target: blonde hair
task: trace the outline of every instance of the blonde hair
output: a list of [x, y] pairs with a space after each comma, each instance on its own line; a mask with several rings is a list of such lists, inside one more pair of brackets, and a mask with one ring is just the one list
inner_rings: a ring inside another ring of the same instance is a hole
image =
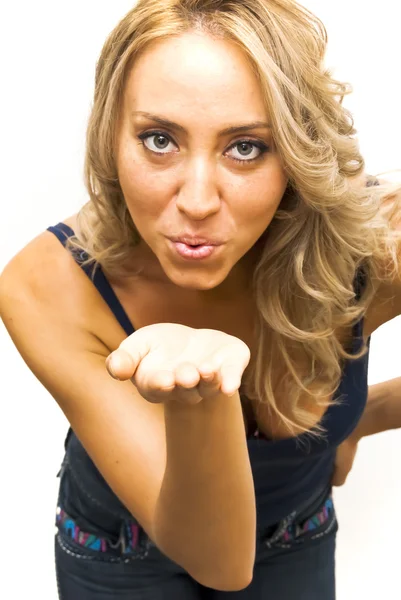
[[[351, 180], [364, 172], [364, 161], [359, 151], [352, 115], [342, 106], [343, 97], [352, 92], [349, 85], [335, 80], [323, 64], [327, 41], [326, 30], [318, 18], [292, 0], [140, 0], [106, 39], [97, 67], [93, 109], [88, 123], [85, 178], [90, 200], [78, 213], [76, 236], [70, 239], [70, 250], [85, 252], [90, 256], [86, 262], [100, 265], [105, 272], [119, 272], [140, 238], [127, 209], [118, 179], [115, 155], [117, 127], [126, 79], [133, 62], [153, 41], [197, 30], [236, 43], [246, 54], [259, 80], [271, 121], [274, 141], [289, 178], [289, 184], [278, 209], [262, 240], [261, 257], [254, 273], [254, 290], [258, 311], [257, 335], [258, 347], [243, 383], [247, 396], [268, 405], [270, 413], [290, 432], [309, 431], [316, 421], [313, 411], [301, 405], [306, 393], [310, 405], [329, 406], [341, 379], [344, 360], [358, 360], [368, 351], [365, 342], [358, 354], [351, 354], [336, 337], [336, 329], [354, 325], [365, 313], [383, 277], [392, 280], [398, 271], [397, 244], [401, 234], [392, 224], [399, 203], [393, 203], [391, 214], [384, 211], [384, 199], [394, 199], [398, 185], [355, 186]], [[365, 273], [366, 285], [360, 299], [356, 297], [354, 283], [360, 268]], [[278, 382], [286, 392], [276, 399], [274, 390]], [[325, 431], [318, 424], [309, 432], [319, 436]], [[278, 363], [285, 368], [277, 374]]]

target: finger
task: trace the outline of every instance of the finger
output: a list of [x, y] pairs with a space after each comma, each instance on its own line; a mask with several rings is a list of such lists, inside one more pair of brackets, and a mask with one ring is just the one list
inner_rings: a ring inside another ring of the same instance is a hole
[[155, 403], [166, 402], [170, 399], [185, 404], [195, 404], [200, 403], [201, 399], [197, 390], [197, 383], [200, 378], [198, 371], [191, 363], [185, 363], [171, 370], [158, 370], [154, 372], [148, 373], [145, 379], [141, 378], [137, 381], [138, 377], [131, 379], [142, 396], [149, 401]]
[[133, 358], [124, 349], [118, 349], [108, 356], [106, 360], [106, 366], [107, 370], [112, 377], [117, 380], [122, 381], [130, 378], [135, 371], [135, 362]]
[[195, 387], [199, 384], [200, 376], [198, 369], [192, 363], [188, 362], [184, 362], [177, 366], [174, 371], [176, 385], [180, 386], [186, 389], [190, 389]]
[[243, 374], [250, 360], [250, 352], [249, 347], [244, 343], [224, 348], [215, 357], [220, 361], [221, 389], [222, 393], [230, 396], [236, 393], [240, 387]]
[[201, 376], [197, 388], [200, 396], [205, 399], [212, 397], [220, 392], [221, 379], [220, 370], [215, 368], [215, 366], [210, 363], [202, 365], [198, 370]]
[[243, 372], [237, 365], [227, 364], [222, 365], [220, 372], [221, 374], [221, 385], [220, 389], [223, 394], [230, 396], [234, 395], [239, 389], [241, 385], [241, 381]]
[[210, 381], [217, 378], [219, 375], [219, 370], [213, 363], [209, 361], [210, 362], [205, 362], [201, 364], [198, 368], [198, 369], [200, 376], [203, 381]]
[[[146, 378], [147, 379], [146, 383], [141, 386], [146, 388], [150, 393], [165, 392], [170, 391], [176, 387], [176, 383], [174, 373], [170, 370], [158, 370]], [[133, 380], [134, 384], [137, 385], [137, 382]]]
[[200, 375], [198, 369], [192, 363], [187, 362], [179, 364], [174, 371], [174, 374], [176, 386], [173, 393], [174, 399], [175, 400], [181, 403], [192, 405], [198, 404], [202, 400], [197, 387], [200, 380]]
[[131, 381], [136, 387], [143, 398], [152, 403], [164, 403], [167, 395], [176, 390], [175, 378], [173, 372], [164, 369], [152, 374], [152, 377], [148, 377], [146, 382], [139, 382], [136, 377], [132, 377]]
[[195, 405], [201, 402], [204, 399], [200, 395], [197, 387], [189, 389], [188, 388], [184, 388], [180, 386], [176, 386], [172, 395], [170, 395], [170, 398], [177, 402], [188, 405]]
[[140, 363], [149, 352], [150, 349], [146, 339], [141, 339], [141, 337], [134, 335], [138, 332], [135, 332], [121, 343], [119, 347], [108, 356], [106, 360], [106, 367], [109, 373], [112, 377], [121, 381], [127, 380], [133, 377]]

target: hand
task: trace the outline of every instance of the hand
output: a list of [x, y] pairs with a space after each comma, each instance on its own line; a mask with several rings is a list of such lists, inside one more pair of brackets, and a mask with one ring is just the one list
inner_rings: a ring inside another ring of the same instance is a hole
[[344, 441], [337, 449], [335, 461], [335, 467], [332, 479], [332, 486], [340, 486], [344, 484], [352, 468], [357, 450], [359, 439], [352, 435]]
[[212, 397], [222, 393], [228, 396], [234, 395], [239, 389], [243, 373], [250, 360], [250, 350], [242, 340], [217, 330], [207, 329], [196, 329], [178, 324], [160, 323], [141, 328], [126, 338], [114, 352], [106, 359], [106, 366], [110, 375], [119, 380], [131, 380], [143, 398], [152, 403], [164, 403], [172, 400], [190, 404], [197, 404], [203, 399]]

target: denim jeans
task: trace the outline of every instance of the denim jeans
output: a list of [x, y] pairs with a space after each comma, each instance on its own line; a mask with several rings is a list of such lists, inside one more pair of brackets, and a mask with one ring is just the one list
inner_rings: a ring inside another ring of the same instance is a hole
[[55, 556], [59, 600], [111, 600], [115, 598], [122, 600], [222, 600], [230, 595], [239, 600], [335, 600], [335, 543], [338, 526], [330, 489], [320, 490], [308, 504], [294, 511], [279, 523], [257, 533], [256, 556], [252, 583], [242, 591], [224, 592], [205, 587], [198, 583], [180, 566], [163, 554], [135, 521], [122, 520], [111, 513], [82, 488], [67, 463], [62, 466], [56, 519]]

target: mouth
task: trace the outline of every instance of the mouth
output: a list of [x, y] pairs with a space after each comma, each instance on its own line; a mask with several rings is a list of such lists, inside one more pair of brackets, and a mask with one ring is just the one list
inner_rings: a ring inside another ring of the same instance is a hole
[[189, 260], [200, 260], [205, 259], [211, 256], [221, 249], [223, 245], [221, 244], [207, 242], [205, 243], [198, 243], [196, 245], [192, 239], [191, 244], [180, 241], [184, 238], [181, 238], [178, 242], [170, 238], [170, 241], [175, 252], [182, 258]]
[[181, 237], [168, 237], [172, 242], [177, 243], [185, 244], [187, 246], [196, 248], [202, 246], [218, 246], [223, 244], [225, 242], [219, 240], [206, 238], [196, 237], [183, 236]]

